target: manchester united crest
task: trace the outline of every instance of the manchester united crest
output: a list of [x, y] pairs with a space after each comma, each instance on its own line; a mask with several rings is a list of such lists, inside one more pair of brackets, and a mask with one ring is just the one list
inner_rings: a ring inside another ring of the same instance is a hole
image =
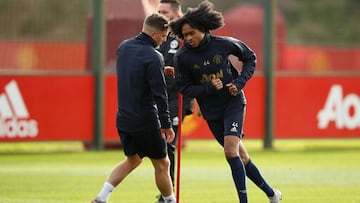
[[213, 62], [216, 64], [221, 64], [223, 59], [222, 60], [222, 56], [220, 55], [215, 55], [213, 58]]

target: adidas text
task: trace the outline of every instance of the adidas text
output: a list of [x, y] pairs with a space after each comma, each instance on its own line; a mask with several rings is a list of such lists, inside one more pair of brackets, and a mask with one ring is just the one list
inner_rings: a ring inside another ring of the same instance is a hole
[[28, 137], [32, 138], [37, 136], [39, 131], [38, 128], [38, 122], [31, 118], [19, 88], [15, 80], [11, 80], [5, 87], [3, 93], [0, 93], [0, 138], [17, 138], [15, 137], [24, 138]]
[[38, 128], [37, 123], [34, 119], [26, 120], [12, 118], [10, 119], [5, 119], [7, 120], [0, 119], [0, 138], [6, 138], [4, 137], [10, 138], [14, 138], [18, 137], [22, 138], [29, 137], [36, 137], [38, 133]]

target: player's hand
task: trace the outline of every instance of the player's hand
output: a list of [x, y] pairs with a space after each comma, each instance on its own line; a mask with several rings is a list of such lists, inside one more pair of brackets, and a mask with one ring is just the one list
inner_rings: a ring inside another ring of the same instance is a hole
[[236, 85], [232, 83], [229, 83], [225, 85], [228, 87], [229, 91], [232, 96], [235, 96], [239, 94], [239, 90], [237, 89]]
[[172, 128], [167, 128], [169, 129], [161, 129], [161, 135], [164, 140], [165, 138], [167, 143], [170, 143], [174, 140], [175, 134]]
[[173, 77], [175, 77], [175, 74], [174, 67], [170, 66], [165, 66], [165, 67], [164, 71], [165, 75], [169, 75]]
[[221, 90], [223, 88], [223, 84], [221, 80], [217, 78], [216, 78], [215, 74], [211, 74], [210, 77], [211, 82], [213, 86], [214, 86], [216, 90]]

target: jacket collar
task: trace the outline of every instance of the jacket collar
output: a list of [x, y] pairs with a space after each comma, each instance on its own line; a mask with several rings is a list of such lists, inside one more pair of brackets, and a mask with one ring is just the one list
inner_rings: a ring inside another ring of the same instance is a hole
[[155, 40], [150, 37], [152, 36], [150, 36], [144, 32], [140, 32], [142, 33], [139, 33], [139, 35], [135, 37], [135, 38], [145, 42], [149, 44], [154, 47], [157, 47], [157, 44]]

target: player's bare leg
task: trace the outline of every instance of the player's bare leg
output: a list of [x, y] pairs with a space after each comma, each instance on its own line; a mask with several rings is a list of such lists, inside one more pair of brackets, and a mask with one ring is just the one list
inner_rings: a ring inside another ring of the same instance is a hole
[[151, 159], [153, 165], [155, 170], [155, 178], [156, 184], [163, 197], [165, 202], [176, 202], [175, 197], [173, 193], [173, 189], [172, 182], [170, 177], [169, 172], [170, 163], [168, 157], [166, 157], [162, 159]]
[[125, 160], [114, 167], [112, 171], [107, 180], [109, 183], [116, 187], [125, 177], [141, 164], [142, 160], [138, 155], [135, 155], [131, 156], [127, 156]]
[[103, 187], [98, 195], [93, 201], [94, 202], [107, 202], [111, 193], [116, 186], [121, 182], [123, 181], [125, 177], [141, 164], [142, 160], [138, 155], [132, 155], [134, 156], [129, 156], [123, 161], [114, 167]]

